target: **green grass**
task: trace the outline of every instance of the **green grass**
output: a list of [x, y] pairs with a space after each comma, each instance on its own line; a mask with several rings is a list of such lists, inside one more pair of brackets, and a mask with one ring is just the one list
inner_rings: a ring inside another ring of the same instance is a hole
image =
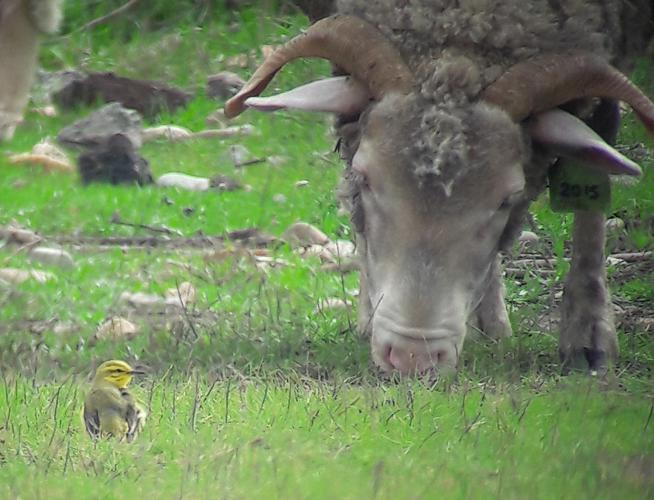
[[[622, 358], [605, 381], [574, 376], [561, 378], [557, 350], [557, 304], [566, 265], [572, 217], [551, 213], [544, 196], [534, 206], [534, 226], [541, 239], [537, 251], [558, 258], [555, 275], [528, 273], [522, 281], [507, 279], [509, 311], [516, 336], [498, 344], [472, 338], [467, 341], [458, 374], [436, 381], [388, 380], [373, 369], [367, 343], [355, 333], [356, 311], [318, 311], [318, 303], [336, 296], [356, 304], [357, 274], [342, 276], [321, 271], [318, 258], [302, 259], [284, 245], [270, 248], [271, 255], [287, 264], [264, 270], [242, 255], [219, 260], [197, 250], [107, 248], [101, 251], [66, 244], [76, 261], [72, 270], [35, 264], [14, 247], [0, 247], [0, 267], [37, 268], [54, 273], [55, 279], [44, 284], [29, 282], [0, 289], [0, 498], [125, 498], [153, 492], [168, 498], [310, 498], [431, 497], [644, 498], [653, 495], [654, 455], [652, 424], [654, 341], [651, 330], [637, 319], [654, 317], [654, 278], [651, 264], [609, 269], [613, 299], [627, 311], [619, 323]], [[277, 236], [296, 219], [313, 223], [333, 238], [352, 238], [347, 216], [340, 215], [334, 192], [343, 166], [334, 154], [329, 118], [303, 113], [245, 114], [235, 123], [252, 123], [258, 134], [246, 138], [148, 143], [142, 150], [156, 176], [173, 171], [205, 176], [229, 174], [253, 189], [228, 193], [193, 193], [150, 187], [81, 186], [75, 174], [46, 174], [7, 164], [4, 153], [28, 151], [35, 143], [90, 111], [84, 109], [47, 119], [29, 111], [14, 140], [2, 146], [0, 157], [0, 226], [13, 220], [46, 236], [151, 236], [146, 230], [111, 223], [114, 214], [131, 223], [168, 227], [186, 236], [219, 234], [252, 226]], [[197, 93], [187, 109], [159, 117], [152, 125], [169, 123], [204, 130], [206, 117], [223, 104], [204, 97], [205, 76], [223, 69], [229, 56], [250, 53], [250, 67], [236, 70], [247, 78], [260, 58], [259, 46], [283, 42], [307, 24], [305, 18], [253, 10], [204, 12], [200, 1], [182, 9], [160, 0], [106, 25], [45, 43], [40, 57], [47, 70], [78, 67], [166, 81]], [[145, 433], [132, 446], [103, 441], [94, 446], [83, 432], [79, 414], [88, 375], [100, 361], [118, 357], [148, 366], [151, 374], [137, 388], [150, 413]], [[619, 248], [631, 251], [653, 249], [654, 163], [650, 155], [640, 162], [646, 174], [637, 185], [615, 185], [612, 210], [627, 223]], [[188, 280], [199, 292], [187, 315], [160, 316], [130, 310], [119, 300], [122, 292], [162, 293]], [[128, 315], [141, 329], [132, 341], [91, 340], [99, 323], [116, 314]], [[275, 78], [274, 86], [283, 90], [328, 73], [326, 62], [296, 62]], [[101, 2], [69, 2], [64, 34], [110, 8]], [[284, 156], [288, 162], [276, 167], [265, 162], [236, 170], [228, 158], [228, 147], [243, 143], [255, 157]], [[640, 124], [627, 114], [619, 143], [652, 145]], [[633, 77], [653, 96], [652, 63], [640, 62]], [[309, 180], [309, 187], [295, 188], [297, 180]], [[285, 204], [273, 200], [283, 193]]]
[[654, 442], [651, 419], [652, 401], [647, 398], [635, 398], [586, 378], [543, 381], [527, 380], [519, 386], [449, 381], [431, 388], [419, 381], [405, 381], [396, 385], [317, 381], [292, 375], [263, 379], [236, 378], [209, 384], [198, 374], [184, 382], [174, 378], [144, 382], [141, 392], [151, 411], [148, 427], [133, 445], [104, 442], [93, 444], [80, 428], [79, 406], [82, 396], [77, 382], [34, 387], [27, 381], [5, 381], [4, 394], [0, 399], [0, 418], [5, 420], [0, 457], [0, 496], [30, 498], [131, 498], [156, 491], [157, 498], [446, 498], [523, 498], [527, 492], [531, 498], [646, 498], [653, 492]]

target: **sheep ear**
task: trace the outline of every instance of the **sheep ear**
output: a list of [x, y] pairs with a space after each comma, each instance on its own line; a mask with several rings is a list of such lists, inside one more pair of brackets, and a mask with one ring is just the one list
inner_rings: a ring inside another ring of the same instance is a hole
[[345, 76], [340, 76], [313, 82], [296, 88], [290, 91], [270, 97], [251, 97], [245, 100], [245, 106], [261, 111], [275, 111], [285, 109], [291, 109], [337, 113], [347, 115], [355, 115], [362, 111], [368, 104], [370, 100], [370, 94], [365, 85], [353, 78]]
[[556, 155], [571, 157], [581, 161], [588, 167], [598, 169], [610, 174], [638, 176], [642, 174], [641, 168], [635, 163], [617, 151], [608, 144], [594, 131], [582, 121], [573, 115], [558, 109], [554, 109], [534, 115], [527, 123], [527, 130], [534, 141], [549, 149]]

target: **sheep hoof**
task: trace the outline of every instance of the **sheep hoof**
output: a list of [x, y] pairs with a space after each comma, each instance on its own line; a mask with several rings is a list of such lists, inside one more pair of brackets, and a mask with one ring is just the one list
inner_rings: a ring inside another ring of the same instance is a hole
[[582, 326], [578, 324], [574, 331], [576, 335], [572, 336], [570, 328], [562, 331], [559, 348], [559, 352], [564, 374], [573, 371], [589, 372], [594, 375], [605, 375], [613, 362], [617, 359], [618, 351], [617, 335], [615, 330], [612, 326], [612, 322], [604, 321], [592, 322]]
[[567, 374], [575, 372], [586, 372], [592, 376], [603, 376], [608, 372], [612, 359], [611, 354], [602, 350], [591, 348], [582, 348], [584, 347], [565, 352], [560, 348], [559, 355], [561, 360], [563, 373]]

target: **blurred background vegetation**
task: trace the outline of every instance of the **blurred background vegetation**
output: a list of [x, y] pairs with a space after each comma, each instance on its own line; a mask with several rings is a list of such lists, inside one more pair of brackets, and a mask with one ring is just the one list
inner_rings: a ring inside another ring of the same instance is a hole
[[[45, 284], [30, 282], [0, 292], [0, 366], [38, 376], [49, 376], [53, 370], [88, 372], [97, 362], [114, 357], [138, 360], [163, 373], [171, 366], [187, 371], [198, 365], [224, 374], [236, 369], [249, 373], [292, 368], [310, 376], [373, 376], [367, 342], [355, 333], [358, 274], [340, 275], [321, 272], [319, 259], [303, 259], [284, 245], [270, 249], [271, 255], [289, 264], [263, 272], [242, 256], [213, 262], [199, 252], [115, 248], [100, 254], [81, 250], [68, 243], [77, 264], [72, 271], [32, 263], [24, 254], [0, 247], [0, 257], [5, 266], [48, 270], [56, 279]], [[81, 186], [76, 175], [49, 175], [9, 166], [0, 154], [0, 225], [15, 221], [48, 237], [150, 236], [146, 230], [111, 223], [114, 214], [131, 223], [168, 227], [184, 236], [215, 235], [252, 226], [278, 236], [297, 219], [312, 223], [333, 239], [352, 239], [351, 227], [334, 194], [343, 166], [335, 154], [330, 117], [308, 113], [244, 114], [235, 123], [252, 123], [258, 135], [224, 140], [146, 143], [141, 152], [150, 162], [155, 177], [172, 170], [207, 177], [217, 174], [233, 176], [253, 189], [219, 194], [105, 185]], [[60, 34], [46, 39], [41, 48], [41, 66], [48, 71], [68, 69], [114, 71], [119, 75], [165, 81], [196, 93], [187, 108], [146, 121], [146, 125], [175, 124], [197, 131], [207, 128], [207, 118], [223, 104], [207, 97], [204, 90], [207, 76], [229, 68], [247, 79], [262, 60], [262, 46], [283, 43], [309, 25], [309, 19], [290, 1], [245, 2], [172, 0], [139, 1], [110, 21], [84, 28], [125, 3], [121, 1], [70, 1], [65, 2], [65, 20]], [[535, 253], [555, 260], [554, 274], [542, 275], [534, 268], [521, 279], [507, 279], [509, 309], [516, 336], [499, 345], [467, 340], [461, 368], [482, 377], [496, 373], [514, 379], [534, 370], [552, 375], [560, 369], [556, 351], [560, 292], [568, 263], [571, 216], [552, 213], [545, 195], [535, 203], [530, 227], [541, 237]], [[614, 301], [620, 309], [621, 368], [638, 377], [651, 375], [654, 364], [653, 334], [641, 320], [654, 316], [654, 269], [647, 261], [639, 267], [608, 268]], [[644, 144], [643, 177], [636, 185], [615, 185], [612, 215], [626, 223], [616, 248], [643, 251], [654, 248], [654, 163], [648, 149], [653, 144], [636, 118], [627, 113], [619, 142], [628, 146]], [[198, 289], [194, 323], [185, 318], [171, 323], [141, 319], [141, 334], [128, 341], [89, 342], [100, 323], [111, 316], [125, 313], [119, 297], [123, 291], [159, 294], [188, 280]], [[4, 152], [23, 152], [92, 110], [84, 108], [47, 119], [31, 110], [13, 141], [3, 146]], [[330, 73], [327, 61], [295, 61], [277, 75], [270, 90], [291, 88]], [[228, 158], [229, 147], [243, 144], [256, 158], [283, 157], [287, 163], [280, 167], [262, 164], [236, 170]], [[652, 61], [640, 60], [633, 78], [654, 96]], [[320, 311], [317, 305], [334, 296], [350, 302], [354, 308], [341, 311]], [[296, 189], [296, 181], [308, 181], [308, 188]]]

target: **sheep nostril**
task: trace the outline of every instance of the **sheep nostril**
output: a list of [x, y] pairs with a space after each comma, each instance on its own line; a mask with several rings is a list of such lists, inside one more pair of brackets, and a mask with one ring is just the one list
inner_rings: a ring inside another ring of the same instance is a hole
[[391, 359], [391, 355], [392, 347], [389, 345], [384, 348], [383, 355], [383, 360], [393, 368], [396, 368]]

